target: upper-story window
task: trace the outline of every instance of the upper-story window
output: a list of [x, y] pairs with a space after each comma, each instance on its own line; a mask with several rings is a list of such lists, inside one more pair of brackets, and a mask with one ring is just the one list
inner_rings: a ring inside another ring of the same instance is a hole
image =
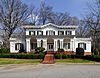
[[43, 35], [43, 31], [37, 31], [37, 35]]
[[66, 35], [72, 35], [72, 31], [66, 31]]
[[35, 35], [35, 31], [29, 31], [29, 35]]
[[46, 35], [55, 35], [55, 31], [49, 30], [50, 31], [46, 31]]
[[64, 35], [64, 31], [58, 31], [58, 35]]

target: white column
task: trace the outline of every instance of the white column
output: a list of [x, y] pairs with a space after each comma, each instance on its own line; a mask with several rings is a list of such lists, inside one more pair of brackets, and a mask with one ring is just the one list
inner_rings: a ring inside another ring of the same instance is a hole
[[43, 49], [44, 47], [47, 52], [47, 39], [43, 39]]
[[71, 51], [74, 51], [74, 40], [72, 38], [70, 43], [71, 47]]
[[41, 47], [41, 40], [37, 39], [37, 47]]
[[30, 38], [26, 38], [26, 51], [29, 52], [30, 52]]
[[54, 39], [54, 51], [55, 51], [59, 50], [57, 48], [57, 39]]
[[73, 51], [76, 52], [76, 47], [75, 43], [77, 42], [75, 42], [76, 40], [75, 36], [73, 39]]
[[60, 42], [60, 48], [63, 48], [63, 39], [61, 39]]
[[35, 31], [35, 35], [37, 35], [37, 31]]
[[64, 31], [64, 35], [66, 35], [66, 31]]

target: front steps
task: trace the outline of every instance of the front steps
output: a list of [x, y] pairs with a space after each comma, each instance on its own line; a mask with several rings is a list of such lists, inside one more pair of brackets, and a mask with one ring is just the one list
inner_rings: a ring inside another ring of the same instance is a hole
[[47, 52], [47, 54], [46, 54], [42, 63], [43, 64], [54, 64], [55, 63], [54, 58], [54, 52]]

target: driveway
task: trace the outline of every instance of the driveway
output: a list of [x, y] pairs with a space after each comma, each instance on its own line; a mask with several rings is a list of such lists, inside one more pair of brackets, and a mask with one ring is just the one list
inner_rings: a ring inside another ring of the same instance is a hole
[[100, 65], [95, 65], [97, 64], [91, 65], [87, 65], [71, 64], [54, 64], [50, 65], [46, 64], [41, 64], [37, 65], [6, 65], [0, 66], [0, 78], [100, 78]]

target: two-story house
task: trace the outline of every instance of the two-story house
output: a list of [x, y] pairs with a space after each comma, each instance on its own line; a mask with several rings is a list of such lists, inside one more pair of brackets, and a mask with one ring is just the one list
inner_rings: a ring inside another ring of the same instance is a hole
[[52, 51], [57, 52], [58, 50], [58, 48], [63, 48], [66, 53], [68, 52], [68, 54], [71, 54], [73, 52], [75, 53], [76, 52], [76, 48], [79, 47], [83, 48], [85, 51], [85, 55], [91, 55], [91, 38], [76, 38], [75, 36], [75, 32], [78, 27], [79, 26], [58, 26], [54, 24], [50, 23], [47, 24], [42, 26], [38, 26], [28, 25], [23, 26], [25, 30], [25, 36], [21, 38], [15, 37], [15, 36], [10, 38], [10, 49], [11, 53], [15, 53], [20, 52], [18, 51], [22, 48], [27, 52], [34, 52], [34, 50], [38, 47], [44, 47], [45, 49], [45, 51]]

